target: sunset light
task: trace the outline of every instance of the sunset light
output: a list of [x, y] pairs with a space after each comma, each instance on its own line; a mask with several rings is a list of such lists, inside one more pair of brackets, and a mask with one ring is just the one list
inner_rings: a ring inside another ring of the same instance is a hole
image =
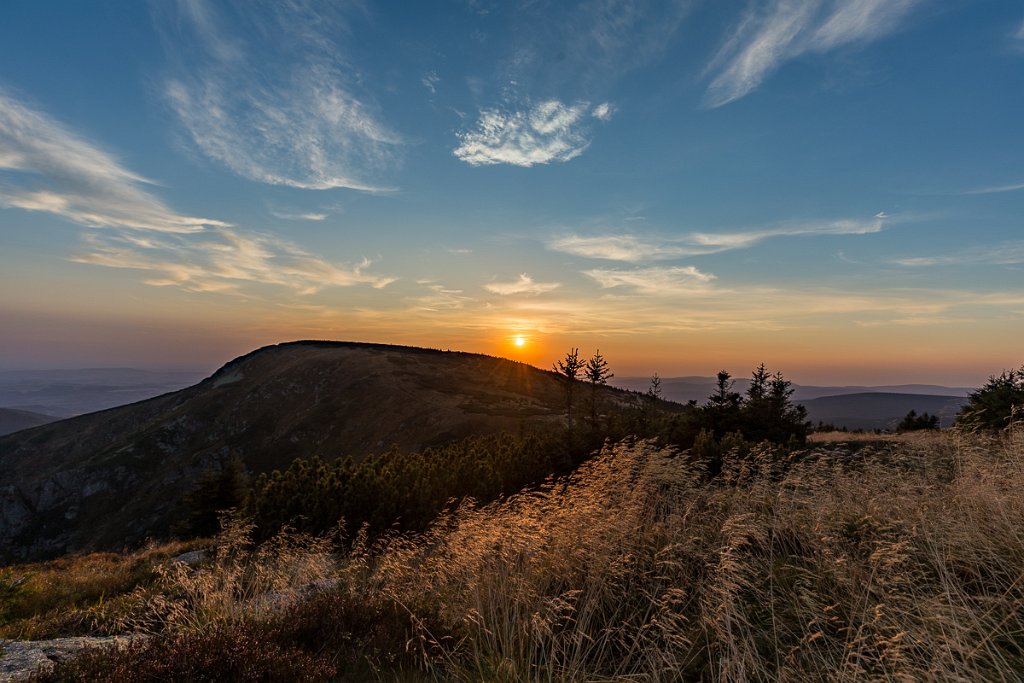
[[340, 0], [0, 0], [0, 671], [1, 681], [375, 680], [648, 681], [1022, 680], [1024, 659], [1024, 154], [1024, 0], [618, 0], [393, 2]]
[[361, 340], [503, 354], [546, 368], [569, 347], [600, 347], [621, 374], [704, 375], [766, 363], [805, 383], [859, 384], [911, 382], [974, 386], [1019, 360], [1024, 173], [1013, 151], [1024, 148], [1024, 17], [1014, 3], [953, 3], [947, 12], [913, 2], [615, 3], [600, 11], [584, 3], [373, 3], [368, 7], [311, 0], [303, 3], [66, 3], [55, 13], [45, 3], [19, 2], [0, 21], [0, 326], [0, 367], [175, 367], [206, 372], [261, 345], [296, 339]]

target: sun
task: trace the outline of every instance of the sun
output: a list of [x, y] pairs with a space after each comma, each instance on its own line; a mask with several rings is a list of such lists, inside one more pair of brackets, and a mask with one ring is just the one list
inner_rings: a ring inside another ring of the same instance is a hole
[[519, 335], [514, 338], [513, 342], [516, 347], [523, 347], [526, 343], [526, 339], [523, 335]]

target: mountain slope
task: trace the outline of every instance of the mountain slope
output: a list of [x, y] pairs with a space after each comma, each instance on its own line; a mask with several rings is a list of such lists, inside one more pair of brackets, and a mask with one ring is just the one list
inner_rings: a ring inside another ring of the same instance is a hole
[[[521, 363], [480, 355], [381, 345], [338, 342], [297, 342], [266, 347], [234, 360], [197, 385], [145, 401], [53, 423], [0, 438], [0, 558], [52, 555], [78, 548], [107, 548], [166, 533], [170, 523], [181, 513], [181, 499], [203, 473], [235, 455], [252, 473], [284, 467], [297, 457], [362, 457], [392, 447], [413, 451], [472, 434], [492, 433], [560, 423], [565, 397], [555, 375]], [[615, 402], [631, 402], [635, 396], [609, 387], [604, 394]]]

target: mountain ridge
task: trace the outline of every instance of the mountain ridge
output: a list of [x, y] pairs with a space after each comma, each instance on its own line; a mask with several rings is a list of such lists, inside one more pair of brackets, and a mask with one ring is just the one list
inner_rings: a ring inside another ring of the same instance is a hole
[[[205, 471], [218, 468], [229, 458], [238, 457], [253, 474], [287, 466], [296, 458], [320, 457], [329, 461], [346, 455], [357, 459], [395, 447], [407, 453], [472, 435], [551, 427], [564, 421], [564, 391], [555, 374], [523, 363], [477, 354], [362, 342], [301, 341], [266, 346], [232, 360], [194, 386], [128, 405], [80, 416], [0, 437], [0, 555], [45, 556], [83, 548], [111, 548], [122, 542], [139, 543], [149, 535], [164, 535], [182, 511], [181, 499]], [[601, 389], [603, 398], [619, 404], [635, 403], [640, 397], [611, 387]]]

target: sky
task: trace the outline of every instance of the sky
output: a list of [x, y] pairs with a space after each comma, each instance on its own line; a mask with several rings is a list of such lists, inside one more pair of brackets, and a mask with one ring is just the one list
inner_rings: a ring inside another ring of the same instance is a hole
[[802, 384], [932, 383], [977, 386], [990, 374], [1024, 363], [1024, 6], [1017, 0], [583, 0], [438, 0], [430, 2], [7, 0], [0, 4], [0, 369], [73, 367], [214, 368], [259, 346], [296, 339], [359, 340], [483, 352], [547, 367], [569, 349], [600, 350], [618, 375], [712, 375], [723, 367], [741, 376], [761, 362]]

